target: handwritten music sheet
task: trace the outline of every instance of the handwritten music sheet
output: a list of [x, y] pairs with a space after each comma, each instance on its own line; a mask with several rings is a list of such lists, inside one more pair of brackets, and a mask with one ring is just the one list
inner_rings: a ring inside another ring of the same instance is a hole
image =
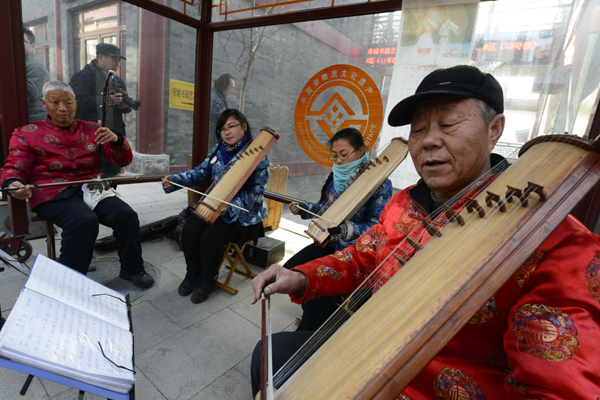
[[[94, 281], [81, 274], [54, 261], [42, 255], [38, 255], [35, 262], [25, 287], [75, 307], [128, 331], [130, 326], [126, 307], [122, 307], [126, 303], [125, 296]], [[97, 297], [92, 295], [103, 294]]]
[[133, 370], [132, 353], [133, 337], [130, 331], [116, 326], [65, 304], [25, 288], [21, 294], [7, 321], [8, 326], [0, 337], [0, 354], [19, 362], [44, 369], [96, 385], [102, 382], [108, 383], [102, 386], [124, 393], [130, 389], [134, 379], [132, 372], [116, 367], [104, 357], [98, 344], [100, 342], [107, 357], [119, 365]]

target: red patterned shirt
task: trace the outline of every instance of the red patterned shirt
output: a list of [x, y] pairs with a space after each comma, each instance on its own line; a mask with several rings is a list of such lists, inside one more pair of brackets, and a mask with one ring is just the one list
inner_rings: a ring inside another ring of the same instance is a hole
[[[95, 133], [99, 124], [75, 119], [69, 129], [62, 129], [47, 117], [46, 120], [37, 122], [18, 128], [13, 132], [9, 146], [9, 155], [4, 166], [0, 172], [0, 181], [4, 183], [8, 179], [17, 179], [25, 183], [36, 185], [55, 182], [64, 182], [94, 179], [96, 175], [98, 163], [96, 137]], [[103, 146], [103, 155], [111, 162], [120, 167], [130, 164], [133, 158], [132, 149], [124, 136], [122, 146], [118, 146], [113, 143]], [[41, 203], [52, 200], [69, 186], [65, 185], [34, 189], [29, 201], [32, 209]]]

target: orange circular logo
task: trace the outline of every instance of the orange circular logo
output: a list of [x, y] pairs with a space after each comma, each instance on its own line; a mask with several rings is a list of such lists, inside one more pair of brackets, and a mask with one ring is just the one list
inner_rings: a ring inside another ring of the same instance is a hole
[[366, 72], [351, 65], [335, 65], [324, 69], [315, 74], [304, 87], [298, 99], [295, 111], [295, 129], [298, 140], [305, 153], [314, 161], [325, 166], [332, 166], [332, 162], [329, 158], [330, 149], [326, 143], [337, 131], [349, 127], [356, 127], [362, 134], [367, 148], [371, 149], [381, 130], [383, 119], [383, 106], [381, 96], [376, 84]]

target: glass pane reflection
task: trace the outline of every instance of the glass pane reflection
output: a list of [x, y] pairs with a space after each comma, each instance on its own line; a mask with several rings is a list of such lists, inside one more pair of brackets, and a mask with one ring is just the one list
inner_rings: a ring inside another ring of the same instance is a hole
[[[135, 151], [134, 162], [122, 171], [114, 173], [154, 175], [184, 170], [192, 147], [193, 125], [193, 95], [185, 102], [192, 103], [184, 108], [172, 104], [170, 88], [173, 80], [194, 87], [195, 74], [196, 30], [125, 2], [87, 0], [59, 2], [58, 27], [55, 17], [54, 3], [43, 0], [22, 0], [23, 22], [35, 32], [36, 40], [35, 56], [49, 71], [50, 79], [60, 79], [72, 84], [77, 81], [80, 87], [76, 91], [79, 103], [78, 118], [95, 121], [100, 119], [100, 94], [105, 74], [103, 67], [106, 54], [98, 54], [98, 45], [111, 44], [123, 58], [115, 57], [119, 54], [108, 55], [121, 62], [110, 65], [120, 78], [112, 82], [110, 88], [116, 94], [121, 93], [127, 108], [111, 107], [108, 112], [107, 125], [116, 132], [124, 133]], [[81, 70], [90, 72], [82, 79]]]

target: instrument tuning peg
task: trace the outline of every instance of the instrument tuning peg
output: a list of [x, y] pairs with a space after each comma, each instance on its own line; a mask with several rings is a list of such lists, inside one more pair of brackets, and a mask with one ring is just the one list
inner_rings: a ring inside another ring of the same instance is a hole
[[449, 222], [453, 222], [455, 219], [461, 227], [465, 225], [465, 221], [464, 220], [452, 207], [448, 205], [444, 205], [445, 210], [446, 208], [445, 214], [449, 221]]
[[496, 202], [500, 211], [501, 212], [505, 212], [506, 208], [505, 203], [501, 200], [500, 196], [491, 192], [487, 191], [487, 195], [485, 199], [486, 204], [488, 207], [492, 207], [494, 202]]
[[404, 266], [408, 261], [402, 257], [393, 253], [392, 254], [396, 260], [400, 263], [401, 266]]
[[522, 195], [523, 194], [522, 190], [517, 188], [513, 187], [507, 185], [508, 190], [506, 191], [505, 196], [507, 202], [511, 203], [513, 200], [513, 196], [515, 196], [521, 201], [521, 205], [522, 207], [526, 207], [528, 203], [527, 197]]
[[479, 205], [477, 201], [469, 197], [466, 197], [467, 201], [466, 204], [467, 212], [472, 213], [474, 209], [475, 210], [477, 211], [480, 218], [484, 218], [485, 216], [485, 212], [481, 206]]
[[423, 247], [417, 240], [407, 235], [406, 238], [405, 236], [407, 242], [417, 251], [420, 251]]
[[422, 223], [424, 227], [431, 236], [441, 237], [442, 235], [440, 231], [435, 227], [431, 221], [426, 218], [419, 218]]
[[535, 193], [539, 196], [540, 202], [545, 202], [547, 199], [547, 195], [545, 191], [544, 190], [543, 186], [540, 185], [532, 182], [528, 182], [528, 185], [524, 191], [524, 195], [529, 198], [530, 193], [534, 192]]

